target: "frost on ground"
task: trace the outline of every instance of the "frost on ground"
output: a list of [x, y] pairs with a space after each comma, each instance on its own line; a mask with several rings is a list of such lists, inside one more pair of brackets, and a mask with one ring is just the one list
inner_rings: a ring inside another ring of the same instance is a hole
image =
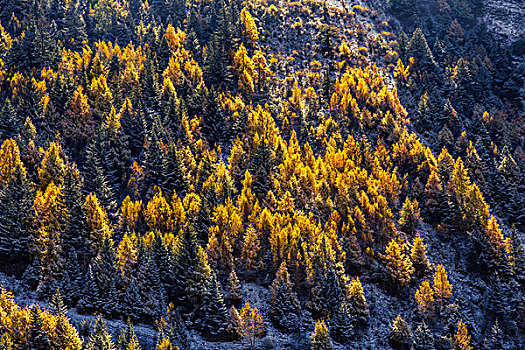
[[489, 29], [499, 35], [514, 41], [525, 36], [525, 1], [505, 0], [484, 0], [485, 14], [484, 19]]

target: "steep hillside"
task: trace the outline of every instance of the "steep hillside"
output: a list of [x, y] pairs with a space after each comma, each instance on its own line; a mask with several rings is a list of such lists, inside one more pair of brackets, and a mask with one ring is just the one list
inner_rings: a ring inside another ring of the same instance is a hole
[[53, 0], [0, 2], [0, 349], [130, 350], [137, 349], [303, 349], [492, 350], [525, 348], [525, 130], [523, 122], [524, 82], [521, 35], [524, 10], [517, 2], [466, 0], [315, 1], [233, 0]]

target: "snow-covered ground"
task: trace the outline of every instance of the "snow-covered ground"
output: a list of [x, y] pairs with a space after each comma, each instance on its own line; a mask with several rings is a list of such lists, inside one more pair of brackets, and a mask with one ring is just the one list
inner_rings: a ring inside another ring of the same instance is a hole
[[525, 1], [521, 0], [484, 0], [484, 20], [490, 30], [513, 41], [525, 37]]

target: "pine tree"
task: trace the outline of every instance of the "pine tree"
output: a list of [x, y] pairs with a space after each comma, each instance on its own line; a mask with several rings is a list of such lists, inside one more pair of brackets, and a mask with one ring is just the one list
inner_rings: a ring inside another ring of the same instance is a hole
[[421, 276], [425, 275], [430, 269], [430, 264], [427, 258], [426, 253], [426, 246], [423, 241], [418, 231], [415, 237], [412, 244], [411, 255], [411, 260], [417, 276]]
[[15, 259], [27, 259], [28, 254], [29, 222], [30, 209], [33, 201], [33, 192], [30, 184], [27, 178], [25, 170], [21, 164], [14, 171], [11, 177], [0, 188], [0, 256], [8, 260]]
[[2, 139], [7, 139], [15, 135], [19, 130], [22, 120], [19, 118], [10, 98], [6, 98], [2, 107], [0, 110], [0, 130]]
[[99, 294], [99, 290], [96, 282], [93, 273], [91, 265], [90, 265], [86, 274], [86, 281], [84, 290], [79, 300], [77, 305], [77, 309], [82, 313], [89, 313], [93, 312], [96, 308], [96, 304], [100, 298]]
[[427, 183], [425, 187], [425, 196], [426, 200], [425, 205], [425, 217], [429, 219], [429, 222], [434, 223], [439, 223], [441, 219], [442, 210], [446, 204], [446, 198], [443, 193], [443, 188], [441, 184], [441, 178], [438, 173], [433, 169], [428, 178]]
[[403, 319], [399, 313], [398, 315], [391, 325], [390, 328], [390, 333], [389, 340], [392, 346], [398, 349], [409, 349], [412, 343], [413, 336], [410, 328], [404, 319]]
[[117, 260], [115, 251], [113, 246], [113, 242], [109, 239], [105, 239], [103, 242], [99, 252], [93, 261], [92, 266], [92, 271], [98, 293], [98, 298], [95, 302], [96, 309], [101, 310], [107, 310], [109, 311], [116, 308], [115, 304], [119, 301], [113, 298], [116, 296], [111, 292], [113, 288], [111, 287], [118, 282], [119, 274], [117, 267]]
[[425, 74], [433, 74], [436, 65], [431, 51], [428, 45], [425, 37], [421, 30], [422, 29], [417, 28], [414, 32], [412, 37], [408, 44], [407, 49], [407, 53], [408, 57], [415, 57], [417, 66], [414, 67]]
[[220, 111], [218, 95], [214, 88], [209, 89], [211, 90], [205, 90], [205, 97], [206, 101], [203, 118], [204, 120], [204, 131], [208, 141], [211, 146], [216, 145], [214, 144], [220, 145], [221, 140], [224, 140], [227, 129], [223, 114]]
[[414, 334], [414, 344], [415, 350], [435, 350], [434, 336], [424, 321], [416, 328]]
[[125, 172], [130, 164], [130, 153], [127, 135], [125, 135], [122, 129], [120, 121], [121, 117], [116, 111], [114, 107], [112, 107], [110, 112], [105, 118], [101, 131], [101, 147], [102, 149], [101, 156], [104, 161], [103, 165], [108, 179], [109, 184], [112, 188], [117, 189], [124, 178]]
[[59, 288], [57, 288], [54, 295], [52, 297], [50, 301], [51, 309], [54, 314], [57, 315], [63, 314], [64, 316], [67, 312], [67, 309], [63, 299]]
[[120, 334], [117, 339], [116, 346], [116, 350], [140, 350], [140, 346], [138, 341], [132, 323], [128, 317], [126, 328], [121, 330]]
[[513, 225], [510, 231], [508, 240], [510, 240], [512, 247], [512, 254], [514, 258], [514, 269], [516, 277], [518, 281], [525, 281], [525, 246], [515, 226]]
[[33, 306], [31, 309], [30, 327], [27, 342], [28, 349], [45, 350], [50, 348], [50, 341], [49, 337], [44, 328], [44, 321], [42, 313], [38, 306]]
[[146, 185], [151, 188], [155, 185], [162, 184], [164, 176], [164, 168], [166, 153], [166, 147], [161, 140], [155, 127], [152, 127], [148, 135], [147, 142], [145, 142], [144, 157], [144, 166], [147, 171]]
[[191, 299], [196, 294], [202, 297], [202, 292], [205, 288], [205, 282], [211, 274], [208, 263], [208, 258], [202, 249], [198, 244], [196, 233], [191, 225], [182, 230], [178, 236], [178, 242], [175, 253], [174, 260], [174, 268], [178, 276], [178, 281], [174, 281], [174, 288], [173, 293], [184, 300], [187, 298], [192, 301], [203, 301], [198, 297]]
[[136, 273], [138, 286], [140, 293], [140, 304], [142, 308], [142, 314], [145, 319], [150, 321], [156, 319], [166, 307], [166, 294], [164, 288], [161, 284], [157, 266], [154, 260], [148, 252], [146, 256], [140, 259]]
[[347, 343], [351, 339], [353, 335], [354, 321], [354, 317], [351, 312], [347, 302], [343, 301], [339, 307], [339, 308], [332, 318], [330, 322], [330, 334], [333, 339], [341, 343]]
[[167, 333], [169, 339], [173, 346], [178, 347], [182, 350], [189, 350], [191, 347], [191, 345], [188, 333], [186, 327], [178, 309], [173, 312], [169, 314], [169, 327]]
[[64, 275], [60, 283], [60, 290], [62, 291], [65, 303], [71, 306], [77, 305], [76, 304], [82, 295], [84, 284], [82, 272], [81, 272], [78, 260], [78, 255], [75, 251], [70, 251], [67, 256], [66, 261]]
[[40, 259], [36, 256], [24, 272], [22, 276], [22, 279], [25, 285], [31, 290], [36, 289], [40, 282], [42, 275], [42, 267], [40, 263]]
[[103, 164], [99, 147], [100, 140], [94, 139], [87, 147], [83, 171], [85, 183], [84, 184], [84, 193], [93, 193], [98, 199], [103, 207], [108, 213], [112, 213], [116, 212], [116, 204], [114, 191], [108, 179], [108, 175], [103, 168]]
[[179, 154], [177, 149], [173, 143], [170, 143], [167, 149], [167, 153], [164, 159], [163, 171], [164, 179], [163, 177], [162, 187], [166, 193], [171, 193], [175, 190], [178, 196], [183, 197], [186, 193], [189, 187], [189, 181], [187, 177], [186, 170]]
[[227, 288], [227, 292], [225, 297], [225, 301], [226, 301], [228, 305], [237, 305], [241, 300], [241, 288], [235, 269], [232, 269], [232, 270], [229, 275]]
[[141, 319], [142, 311], [141, 298], [140, 294], [139, 289], [136, 282], [133, 280], [129, 283], [121, 301], [120, 305], [120, 309], [125, 312], [126, 315], [132, 320], [136, 322]]
[[88, 350], [115, 350], [116, 348], [111, 338], [111, 335], [108, 333], [106, 324], [102, 317], [99, 316], [95, 322], [95, 326], [93, 332], [89, 338], [86, 348]]
[[288, 271], [286, 266], [286, 262], [283, 261], [272, 284], [271, 289], [272, 294], [271, 303], [271, 312], [272, 320], [276, 326], [285, 331], [292, 331], [296, 329], [299, 324], [301, 315], [301, 307], [296, 294], [293, 288]]
[[311, 350], [333, 350], [333, 345], [329, 335], [329, 331], [324, 321], [320, 320], [316, 322], [314, 331], [311, 335]]
[[82, 192], [83, 180], [76, 166], [69, 166], [64, 179], [64, 193], [65, 205], [69, 213], [69, 218], [67, 227], [63, 235], [63, 240], [65, 251], [70, 248], [79, 249], [83, 249], [86, 240], [88, 236], [86, 220], [84, 210], [84, 197]]
[[369, 315], [369, 309], [364, 293], [362, 285], [358, 277], [357, 277], [351, 281], [348, 290], [348, 295], [347, 297], [349, 310], [353, 318], [353, 321], [359, 324], [364, 324], [368, 321]]
[[80, 2], [81, 1], [77, 0], [69, 3], [67, 7], [64, 20], [65, 22], [65, 26], [63, 34], [63, 38], [67, 38], [66, 42], [66, 46], [72, 50], [76, 50], [80, 49], [83, 42], [87, 39], [86, 30], [86, 25], [81, 12], [80, 6]]
[[203, 300], [203, 310], [204, 318], [201, 327], [204, 333], [214, 336], [220, 335], [226, 331], [228, 323], [228, 311], [224, 303], [223, 296], [219, 283], [215, 274], [212, 273], [210, 281], [206, 288]]

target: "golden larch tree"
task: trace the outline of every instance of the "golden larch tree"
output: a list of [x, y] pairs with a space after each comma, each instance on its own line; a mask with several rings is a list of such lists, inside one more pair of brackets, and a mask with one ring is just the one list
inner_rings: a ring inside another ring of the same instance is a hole
[[240, 314], [241, 322], [241, 331], [244, 336], [248, 337], [252, 348], [254, 348], [256, 338], [261, 336], [265, 333], [265, 328], [262, 317], [256, 307], [252, 308], [247, 301]]
[[445, 300], [450, 298], [452, 295], [452, 286], [448, 280], [448, 276], [443, 265], [439, 264], [433, 277], [434, 285], [434, 291], [435, 299], [438, 304], [439, 308], [441, 309]]
[[418, 290], [417, 290], [415, 295], [415, 299], [418, 305], [418, 309], [421, 313], [425, 315], [429, 315], [433, 313], [434, 309], [434, 291], [430, 285], [429, 281], [425, 280], [422, 283]]

